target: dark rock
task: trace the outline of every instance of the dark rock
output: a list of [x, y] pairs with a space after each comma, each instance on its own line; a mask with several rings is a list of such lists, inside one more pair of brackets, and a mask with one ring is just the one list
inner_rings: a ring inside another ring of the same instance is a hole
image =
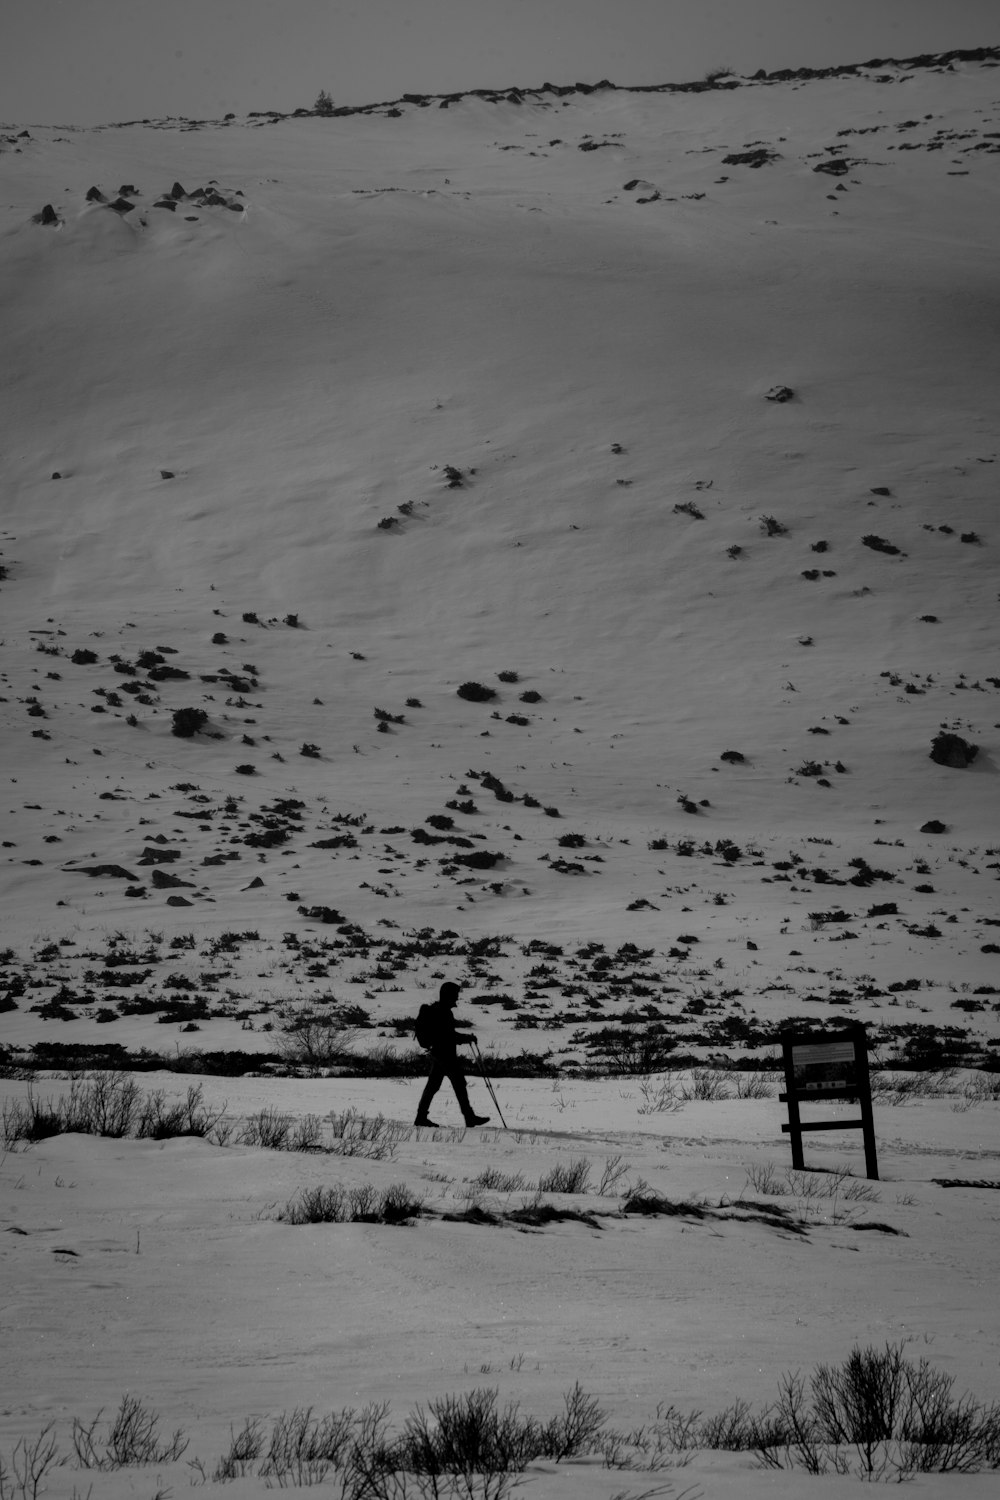
[[187, 195], [184, 189], [180, 183], [175, 181], [170, 191], [168, 196], [174, 200], [178, 200], [186, 197]]
[[95, 186], [91, 186], [86, 193], [86, 201], [101, 203], [106, 203], [107, 199], [100, 189]]
[[79, 873], [95, 878], [122, 879], [135, 883], [139, 880], [136, 875], [117, 864], [110, 863], [93, 866], [65, 868], [65, 873]]
[[61, 222], [54, 208], [51, 204], [46, 204], [40, 212], [32, 216], [32, 222], [42, 225], [55, 225]]
[[930, 820], [920, 826], [920, 832], [924, 833], [941, 834], [947, 831], [945, 824], [938, 820]]
[[120, 196], [108, 205], [111, 209], [120, 214], [125, 214], [133, 211], [135, 207], [127, 198]]
[[172, 863], [179, 859], [181, 851], [173, 849], [155, 848], [147, 847], [144, 851], [138, 862], [141, 866], [167, 864]]
[[171, 895], [166, 898], [166, 904], [176, 907], [189, 907], [194, 904], [184, 897], [177, 895]]
[[851, 163], [843, 159], [838, 158], [819, 163], [813, 168], [813, 172], [836, 176], [846, 175], [851, 168]]
[[139, 191], [135, 185], [131, 184], [122, 184], [119, 189], [119, 196], [137, 196]]
[[154, 202], [154, 207], [167, 209], [172, 211], [176, 211], [176, 202], [169, 198], [163, 198]]
[[182, 887], [193, 888], [194, 882], [185, 881], [174, 875], [156, 868], [152, 873], [151, 881], [154, 888], [159, 889]]
[[766, 393], [766, 399], [773, 402], [784, 403], [794, 399], [794, 391], [790, 388], [784, 385], [780, 385], [772, 388]]

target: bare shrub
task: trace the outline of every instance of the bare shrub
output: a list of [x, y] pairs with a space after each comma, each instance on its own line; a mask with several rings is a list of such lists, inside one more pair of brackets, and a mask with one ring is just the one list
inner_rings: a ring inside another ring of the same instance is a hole
[[281, 1221], [293, 1224], [362, 1222], [392, 1224], [402, 1224], [420, 1215], [424, 1210], [423, 1200], [413, 1194], [405, 1184], [394, 1184], [380, 1192], [371, 1183], [346, 1188], [338, 1184], [328, 1187], [303, 1188], [278, 1216]]
[[678, 1095], [677, 1084], [672, 1077], [665, 1077], [656, 1082], [653, 1078], [642, 1079], [638, 1086], [644, 1102], [638, 1106], [638, 1113], [643, 1115], [662, 1112], [669, 1113], [676, 1112], [683, 1108], [683, 1097]]
[[140, 1108], [140, 1092], [134, 1080], [128, 1075], [117, 1073], [98, 1073], [71, 1081], [69, 1093], [57, 1101], [52, 1098], [40, 1099], [30, 1084], [23, 1100], [5, 1100], [0, 1118], [0, 1126], [5, 1144], [9, 1146], [19, 1139], [34, 1142], [67, 1132], [77, 1132], [119, 1138], [132, 1134]]
[[597, 1187], [597, 1193], [601, 1196], [614, 1194], [621, 1184], [623, 1179], [631, 1168], [625, 1161], [623, 1155], [619, 1153], [606, 1158], [604, 1168]]
[[384, 1191], [374, 1212], [373, 1218], [377, 1222], [389, 1224], [404, 1224], [424, 1212], [424, 1201], [410, 1191], [406, 1184], [398, 1183], [392, 1185]]
[[340, 1185], [330, 1187], [320, 1186], [301, 1189], [297, 1198], [290, 1199], [280, 1218], [285, 1222], [295, 1225], [310, 1223], [342, 1223], [348, 1219], [348, 1202], [346, 1190]]
[[1000, 1101], [1000, 1074], [990, 1074], [977, 1071], [962, 1083], [960, 1097], [952, 1107], [959, 1109], [965, 1109], [981, 1104]]
[[302, 1152], [319, 1151], [323, 1149], [323, 1125], [320, 1117], [314, 1114], [307, 1114], [295, 1125], [288, 1139], [287, 1149], [294, 1152]]
[[173, 1462], [182, 1456], [189, 1443], [178, 1428], [167, 1441], [161, 1441], [159, 1434], [159, 1415], [142, 1404], [141, 1400], [126, 1393], [102, 1437], [97, 1432], [103, 1412], [99, 1412], [89, 1426], [74, 1418], [72, 1438], [79, 1467], [109, 1471], [128, 1467]]
[[259, 1418], [247, 1418], [238, 1433], [231, 1427], [230, 1435], [231, 1439], [229, 1451], [221, 1456], [212, 1475], [213, 1482], [225, 1482], [244, 1477], [251, 1471], [251, 1467], [263, 1451], [264, 1440]]
[[58, 1444], [52, 1434], [53, 1426], [51, 1422], [44, 1426], [36, 1439], [32, 1442], [24, 1438], [19, 1439], [11, 1453], [11, 1467], [9, 1471], [0, 1454], [0, 1500], [37, 1500], [40, 1488], [47, 1489], [43, 1482], [49, 1470], [66, 1462], [59, 1454]]
[[732, 1097], [728, 1084], [727, 1075], [721, 1071], [708, 1068], [694, 1068], [691, 1074], [691, 1083], [681, 1089], [681, 1099], [686, 1100], [715, 1101], [728, 1099]]
[[754, 1191], [769, 1196], [784, 1196], [790, 1191], [787, 1182], [778, 1177], [776, 1169], [772, 1162], [763, 1164], [751, 1164], [745, 1168], [747, 1183]]
[[808, 1388], [800, 1375], [784, 1376], [776, 1405], [751, 1423], [752, 1445], [763, 1465], [774, 1468], [802, 1467], [811, 1473], [847, 1472], [866, 1480], [899, 1481], [916, 1472], [972, 1472], [1000, 1467], [1000, 1404], [983, 1404], [967, 1393], [955, 1400], [952, 1377], [931, 1367], [925, 1358], [914, 1363], [904, 1357], [904, 1345], [887, 1345], [881, 1349], [855, 1347], [842, 1366], [817, 1365]]
[[268, 1106], [249, 1116], [238, 1138], [239, 1144], [275, 1150], [288, 1150], [294, 1122], [292, 1115], [281, 1112], [272, 1106]]
[[[533, 1460], [544, 1457], [556, 1461], [597, 1450], [605, 1414], [577, 1383], [564, 1397], [564, 1412], [546, 1422], [521, 1414], [517, 1402], [498, 1409], [496, 1389], [478, 1389], [460, 1397], [450, 1396], [429, 1402], [426, 1413], [420, 1406], [406, 1421], [396, 1459], [402, 1468], [421, 1476], [461, 1475], [469, 1487], [474, 1477], [491, 1478], [519, 1473]], [[497, 1487], [483, 1491], [493, 1496], [507, 1492]]]
[[61, 1133], [64, 1128], [62, 1113], [58, 1103], [49, 1098], [45, 1100], [40, 1099], [29, 1084], [26, 1097], [22, 1099], [5, 1099], [0, 1114], [0, 1128], [5, 1146], [9, 1148], [18, 1141], [35, 1142]]
[[328, 1149], [334, 1154], [345, 1156], [358, 1156], [373, 1160], [381, 1160], [393, 1157], [401, 1140], [409, 1137], [408, 1128], [381, 1115], [367, 1117], [350, 1108], [341, 1114], [333, 1112], [326, 1118], [333, 1136], [332, 1144]]
[[736, 1096], [741, 1099], [769, 1099], [773, 1097], [774, 1091], [770, 1080], [767, 1074], [760, 1072], [738, 1073], [736, 1080]]
[[669, 1055], [677, 1046], [676, 1040], [652, 1028], [644, 1029], [637, 1025], [619, 1027], [606, 1027], [594, 1041], [595, 1050], [599, 1048], [610, 1072], [617, 1075], [646, 1075], [662, 1071], [666, 1067]]
[[61, 1103], [66, 1123], [63, 1129], [113, 1138], [123, 1138], [132, 1134], [141, 1105], [141, 1095], [137, 1083], [130, 1075], [111, 1072], [99, 1072], [72, 1081], [69, 1094]]
[[507, 1174], [503, 1172], [498, 1168], [492, 1167], [483, 1170], [469, 1185], [476, 1189], [506, 1192], [511, 1192], [523, 1190], [526, 1184], [522, 1174], [518, 1173]]
[[163, 1139], [180, 1136], [193, 1136], [212, 1139], [215, 1144], [223, 1145], [227, 1143], [233, 1128], [231, 1123], [224, 1122], [227, 1102], [218, 1107], [205, 1106], [202, 1084], [188, 1086], [185, 1099], [168, 1104], [165, 1090], [159, 1089], [147, 1094], [139, 1106], [134, 1132], [137, 1138]]
[[307, 1012], [295, 1020], [291, 1027], [277, 1037], [277, 1051], [287, 1062], [311, 1068], [328, 1067], [343, 1061], [358, 1033], [357, 1029], [346, 1025], [335, 1017], [328, 1017]]
[[590, 1164], [584, 1157], [570, 1163], [557, 1165], [548, 1173], [539, 1177], [538, 1186], [538, 1193], [552, 1192], [571, 1194], [581, 1194], [587, 1192], [587, 1183], [590, 1173]]
[[893, 1073], [881, 1070], [873, 1070], [870, 1076], [872, 1098], [895, 1107], [928, 1097], [940, 1097], [952, 1091], [956, 1070], [952, 1068], [929, 1072]]
[[320, 1483], [346, 1459], [355, 1429], [355, 1415], [350, 1409], [320, 1417], [315, 1416], [311, 1408], [297, 1408], [281, 1414], [275, 1419], [268, 1448], [258, 1471], [259, 1476], [283, 1488], [290, 1486], [298, 1487]]

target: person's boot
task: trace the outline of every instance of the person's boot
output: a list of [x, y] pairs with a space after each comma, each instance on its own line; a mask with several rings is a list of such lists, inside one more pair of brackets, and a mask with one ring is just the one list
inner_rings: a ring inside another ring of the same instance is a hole
[[489, 1117], [475, 1114], [471, 1114], [465, 1118], [466, 1127], [474, 1127], [488, 1123]]
[[418, 1116], [414, 1122], [414, 1127], [421, 1127], [440, 1128], [437, 1123], [425, 1116], [423, 1117]]

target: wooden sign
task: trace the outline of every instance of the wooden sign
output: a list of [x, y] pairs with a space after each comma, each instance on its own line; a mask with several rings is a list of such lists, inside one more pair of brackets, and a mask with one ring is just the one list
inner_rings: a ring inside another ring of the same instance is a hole
[[[818, 1037], [785, 1032], [782, 1037], [786, 1091], [778, 1097], [788, 1106], [788, 1122], [782, 1125], [782, 1131], [790, 1135], [793, 1167], [801, 1170], [804, 1166], [802, 1135], [804, 1131], [861, 1128], [863, 1132], [867, 1177], [878, 1180], [878, 1171], [869, 1075], [867, 1037], [863, 1026], [857, 1022], [847, 1030]], [[856, 1099], [860, 1106], [860, 1119], [802, 1120], [801, 1105], [837, 1099]]]

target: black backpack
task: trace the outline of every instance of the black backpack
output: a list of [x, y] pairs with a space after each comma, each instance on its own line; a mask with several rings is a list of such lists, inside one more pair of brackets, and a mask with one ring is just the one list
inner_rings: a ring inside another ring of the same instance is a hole
[[434, 1005], [430, 1003], [424, 1003], [419, 1008], [414, 1027], [414, 1032], [417, 1043], [423, 1048], [430, 1048], [437, 1038], [439, 1029]]

